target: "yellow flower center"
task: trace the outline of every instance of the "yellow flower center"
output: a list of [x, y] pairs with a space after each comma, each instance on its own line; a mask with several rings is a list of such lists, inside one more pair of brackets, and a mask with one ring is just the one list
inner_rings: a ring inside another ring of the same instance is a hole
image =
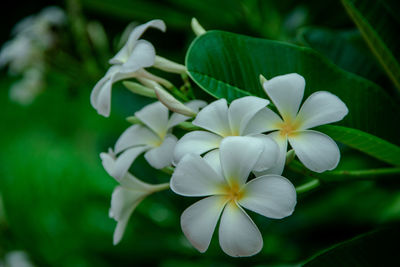
[[241, 199], [243, 197], [244, 193], [241, 189], [240, 185], [235, 181], [234, 181], [229, 185], [225, 185], [223, 189], [223, 192], [226, 197], [228, 201], [237, 201]]
[[287, 136], [294, 136], [298, 133], [295, 132], [299, 129], [300, 125], [300, 123], [296, 120], [287, 120], [283, 122], [278, 124], [278, 128], [280, 129], [280, 136], [284, 137]]

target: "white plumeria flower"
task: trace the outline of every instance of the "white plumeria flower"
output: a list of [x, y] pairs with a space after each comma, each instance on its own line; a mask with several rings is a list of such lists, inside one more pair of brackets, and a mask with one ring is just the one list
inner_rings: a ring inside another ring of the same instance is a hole
[[[159, 169], [169, 166], [172, 161], [177, 138], [171, 133], [171, 129], [178, 124], [190, 118], [181, 114], [173, 113], [169, 118], [169, 111], [161, 102], [156, 102], [146, 106], [134, 114], [144, 125], [136, 124], [130, 127], [120, 136], [115, 145], [115, 153], [120, 154], [117, 159], [114, 170], [111, 171], [113, 177], [118, 179], [124, 176], [137, 156], [145, 151], [145, 158], [152, 167]], [[186, 106], [197, 112], [197, 110], [205, 105], [205, 101], [195, 100], [187, 103]]]
[[231, 256], [250, 256], [259, 252], [263, 245], [262, 237], [257, 227], [242, 207], [270, 218], [279, 219], [291, 215], [296, 204], [296, 192], [294, 186], [284, 177], [277, 175], [265, 175], [252, 180], [246, 183], [249, 175], [263, 152], [263, 142], [250, 137], [227, 137], [221, 143], [220, 150], [209, 153], [203, 158], [195, 154], [187, 154], [177, 165], [170, 182], [170, 187], [175, 193], [185, 196], [197, 197], [204, 196], [209, 196], [195, 203], [184, 211], [181, 217], [181, 226], [184, 233], [193, 246], [201, 252], [205, 252], [209, 245], [215, 228], [220, 216], [219, 235], [219, 242], [223, 251]]
[[[117, 221], [117, 225], [114, 232], [113, 241], [114, 245], [118, 244], [122, 238], [129, 219], [134, 210], [144, 198], [153, 193], [169, 188], [169, 183], [155, 185], [144, 183], [135, 177], [130, 173], [128, 172], [122, 177], [116, 180], [121, 184], [115, 188], [112, 194], [111, 207], [109, 211], [109, 216]], [[101, 157], [103, 166], [107, 172], [111, 177], [116, 164], [115, 155], [111, 152], [107, 153], [101, 153], [100, 156]]]
[[279, 150], [277, 144], [270, 138], [265, 135], [250, 131], [246, 128], [249, 122], [257, 112], [264, 108], [269, 104], [268, 100], [252, 96], [248, 96], [234, 100], [228, 107], [226, 99], [220, 99], [211, 103], [200, 111], [192, 123], [209, 131], [195, 131], [185, 134], [178, 142], [174, 152], [174, 163], [177, 164], [187, 153], [194, 153], [199, 155], [218, 148], [223, 139], [230, 136], [244, 136], [248, 135], [263, 140], [265, 148], [263, 154], [255, 169], [260, 171], [270, 168], [276, 164]]
[[137, 26], [131, 33], [126, 44], [122, 48], [108, 63], [113, 64], [102, 79], [99, 80], [92, 91], [91, 96], [91, 103], [98, 113], [106, 117], [108, 117], [110, 113], [112, 84], [123, 79], [131, 78], [143, 76], [144, 77], [151, 77], [150, 73], [146, 72], [143, 68], [149, 67], [154, 64], [156, 55], [155, 50], [152, 44], [145, 40], [139, 39], [142, 34], [150, 27], [156, 28], [164, 32], [166, 29], [165, 23], [161, 20], [153, 20], [144, 24]]
[[271, 173], [281, 174], [284, 167], [287, 148], [288, 141], [301, 162], [309, 169], [316, 172], [322, 172], [336, 168], [340, 158], [340, 152], [336, 143], [328, 136], [320, 132], [307, 129], [321, 125], [339, 121], [348, 113], [348, 109], [344, 103], [336, 96], [326, 91], [319, 91], [314, 93], [307, 98], [300, 109], [299, 108], [304, 94], [305, 82], [304, 78], [298, 74], [294, 73], [275, 77], [263, 84], [264, 89], [280, 113], [281, 117], [267, 108], [261, 110], [256, 114], [248, 125], [248, 131], [254, 133], [258, 133], [274, 131], [268, 135], [277, 142], [280, 148], [280, 155], [278, 161], [277, 166], [267, 171]]
[[38, 95], [42, 92], [45, 87], [45, 83], [44, 74], [40, 69], [34, 68], [30, 68], [23, 73], [23, 78], [12, 85], [9, 92], [9, 96], [11, 100], [16, 102], [22, 105], [27, 105], [31, 104], [36, 97]]

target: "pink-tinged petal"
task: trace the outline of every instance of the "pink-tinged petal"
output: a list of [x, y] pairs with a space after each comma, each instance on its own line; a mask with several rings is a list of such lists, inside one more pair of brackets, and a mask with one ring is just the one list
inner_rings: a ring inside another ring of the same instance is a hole
[[348, 109], [343, 101], [340, 100], [337, 96], [325, 91], [320, 91], [314, 93], [307, 98], [303, 104], [298, 114], [297, 119], [299, 121], [301, 129], [306, 129], [342, 120], [344, 116], [346, 116], [348, 112]]
[[170, 165], [171, 165], [173, 158], [173, 153], [177, 142], [177, 138], [173, 135], [167, 135], [161, 145], [157, 147], [151, 149], [145, 153], [145, 158], [151, 166], [157, 169], [161, 169]]
[[248, 215], [234, 202], [229, 202], [226, 206], [223, 212], [219, 228], [219, 239], [220, 245], [223, 251], [230, 256], [235, 257], [245, 257], [257, 254], [263, 248], [263, 242], [261, 234], [257, 227]]
[[249, 137], [238, 136], [234, 137], [227, 137], [222, 140], [220, 147], [220, 156], [221, 164], [224, 176], [228, 183], [237, 183], [242, 186], [246, 181], [250, 173], [254, 168], [260, 157], [263, 151], [264, 147], [263, 142], [257, 138]]
[[300, 161], [309, 169], [313, 171], [321, 173], [327, 170], [331, 170], [335, 168], [338, 164], [340, 159], [340, 151], [336, 143], [328, 136], [322, 133], [316, 131], [308, 130], [303, 130], [305, 131], [300, 131], [294, 136], [289, 137], [289, 142], [296, 154]]
[[193, 246], [202, 253], [206, 251], [209, 245], [215, 228], [222, 211], [226, 203], [226, 199], [222, 196], [210, 196], [195, 203], [186, 209], [183, 213], [181, 217], [181, 223], [182, 231]]
[[280, 124], [284, 123], [283, 122], [281, 118], [274, 112], [268, 108], [263, 108], [252, 117], [246, 126], [244, 130], [243, 135], [255, 134], [267, 132], [276, 130], [280, 128]]
[[153, 20], [146, 23], [138, 26], [134, 28], [129, 37], [127, 42], [121, 50], [111, 59], [109, 61], [110, 64], [123, 64], [128, 58], [132, 51], [135, 47], [137, 41], [140, 37], [149, 27], [153, 27], [165, 32], [166, 28], [165, 23], [161, 20], [156, 19], [158, 20]]
[[280, 219], [288, 216], [292, 214], [296, 204], [296, 190], [292, 183], [287, 179], [278, 175], [265, 175], [252, 180], [243, 187], [243, 197], [239, 200], [239, 204], [245, 208], [258, 213], [269, 218]]
[[171, 179], [170, 184], [171, 190], [180, 195], [187, 196], [207, 196], [221, 193], [222, 188], [225, 183], [224, 178], [219, 175], [200, 155], [191, 154], [184, 156], [176, 167]]
[[248, 123], [256, 113], [265, 107], [269, 104], [268, 100], [253, 96], [247, 96], [234, 100], [230, 105], [228, 111], [228, 115], [231, 131], [233, 135], [242, 135]]
[[115, 153], [119, 153], [128, 148], [135, 146], [142, 145], [146, 145], [152, 147], [154, 147], [163, 141], [156, 134], [146, 127], [142, 125], [137, 124], [133, 125], [126, 129], [118, 139], [115, 145]]
[[164, 138], [167, 132], [168, 128], [168, 117], [169, 113], [167, 108], [160, 102], [156, 102], [146, 106], [140, 110], [135, 113], [135, 116], [158, 135], [160, 138]]
[[218, 134], [224, 137], [231, 134], [228, 117], [228, 108], [227, 103], [225, 99], [220, 99], [211, 103], [200, 111], [193, 122], [193, 124], [202, 128]]
[[274, 77], [263, 84], [264, 89], [269, 97], [272, 101], [279, 111], [282, 117], [286, 120], [290, 120], [295, 118], [300, 106], [304, 93], [305, 86], [305, 82], [304, 78], [300, 75], [296, 73], [293, 73]]
[[206, 152], [219, 147], [222, 137], [218, 135], [209, 132], [203, 131], [194, 131], [186, 134], [179, 140], [175, 148], [174, 155], [174, 163], [176, 164], [187, 154], [192, 153], [200, 155]]

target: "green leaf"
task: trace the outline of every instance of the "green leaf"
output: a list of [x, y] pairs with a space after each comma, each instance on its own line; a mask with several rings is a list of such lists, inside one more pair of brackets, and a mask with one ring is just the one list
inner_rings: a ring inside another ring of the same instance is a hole
[[393, 165], [400, 166], [400, 147], [375, 136], [358, 130], [341, 126], [327, 125], [316, 128], [320, 131], [325, 133], [335, 140], [365, 153], [369, 155], [385, 162]]
[[400, 56], [400, 40], [398, 37], [398, 33], [400, 24], [398, 18], [398, 12], [396, 12], [395, 1], [385, 0], [375, 1], [377, 0], [341, 0], [346, 10], [357, 26], [374, 54], [398, 90], [400, 90], [400, 66], [399, 62]]
[[225, 98], [230, 101], [248, 95], [254, 95], [267, 98], [259, 82], [259, 75], [263, 74], [268, 80], [275, 76], [295, 72], [303, 76], [306, 81], [305, 97], [316, 91], [328, 91], [338, 96], [349, 107], [349, 114], [341, 121], [340, 125], [364, 131], [390, 141], [396, 144], [400, 144], [398, 126], [400, 122], [400, 111], [396, 102], [386, 94], [384, 90], [375, 84], [354, 74], [346, 72], [327, 60], [318, 53], [309, 48], [297, 46], [281, 42], [255, 38], [219, 31], [210, 31], [205, 34], [196, 38], [189, 49], [186, 58], [186, 65], [191, 78], [204, 90], [217, 98]]
[[302, 28], [298, 35], [300, 42], [316, 50], [328, 58], [339, 67], [345, 70], [364, 77], [370, 80], [377, 81], [383, 74], [382, 70], [366, 45], [359, 31], [358, 30], [342, 31], [336, 31], [327, 29], [312, 27]]
[[389, 228], [362, 235], [359, 236], [353, 239], [339, 244], [327, 250], [316, 256], [306, 263], [304, 266], [310, 267], [315, 266], [327, 266], [325, 267], [334, 266], [393, 266], [398, 260], [398, 241], [400, 237], [400, 231], [396, 228]]

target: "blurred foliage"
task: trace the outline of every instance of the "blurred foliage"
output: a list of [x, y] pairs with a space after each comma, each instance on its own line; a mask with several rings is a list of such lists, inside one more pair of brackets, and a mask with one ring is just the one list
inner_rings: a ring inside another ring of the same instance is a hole
[[[8, 89], [16, 77], [7, 77], [3, 69], [0, 78], [1, 131], [0, 146], [0, 189], [2, 200], [0, 207], [0, 259], [9, 251], [25, 250], [37, 266], [199, 266], [296, 266], [318, 252], [358, 235], [389, 224], [397, 226], [400, 219], [400, 186], [393, 177], [376, 181], [364, 181], [322, 184], [318, 190], [299, 196], [295, 214], [282, 220], [273, 220], [251, 213], [264, 236], [264, 247], [261, 253], [251, 258], [236, 259], [223, 255], [215, 235], [208, 251], [204, 254], [198, 253], [183, 236], [179, 224], [179, 217], [182, 211], [195, 200], [175, 196], [170, 192], [159, 193], [146, 199], [133, 214], [121, 245], [111, 246], [115, 222], [107, 217], [112, 190], [116, 183], [106, 173], [100, 164], [99, 153], [114, 145], [115, 140], [129, 124], [124, 120], [151, 100], [134, 95], [118, 84], [114, 86], [112, 116], [108, 119], [98, 116], [89, 103], [89, 94], [98, 78], [102, 77], [107, 67], [106, 61], [118, 48], [118, 41], [125, 26], [132, 22], [142, 22], [155, 18], [164, 19], [168, 28], [166, 35], [150, 30], [145, 37], [154, 44], [158, 54], [183, 62], [186, 50], [195, 36], [190, 30], [190, 19], [195, 16], [206, 29], [219, 29], [252, 36], [290, 42], [309, 46], [345, 70], [367, 77], [398, 98], [376, 60], [360, 37], [359, 33], [339, 1], [319, 1], [225, 0], [221, 1], [167, 0], [81, 0], [83, 15], [81, 17], [78, 1], [35, 1], [15, 2], [12, 10], [1, 28], [1, 41], [6, 41], [14, 24], [22, 18], [38, 11], [47, 5], [55, 3], [73, 12], [76, 7], [73, 23], [101, 22], [108, 37], [103, 48], [94, 46], [87, 33], [71, 30], [71, 35], [78, 39], [66, 37], [65, 42], [71, 49], [66, 51], [55, 50], [53, 59], [65, 57], [50, 68], [45, 92], [30, 106], [22, 107], [9, 101]], [[338, 170], [386, 167], [387, 165], [342, 145], [342, 158]], [[142, 157], [132, 167], [133, 174], [148, 182], [166, 182], [168, 177], [150, 167]], [[287, 170], [285, 174], [297, 186], [311, 178]], [[391, 136], [395, 136], [399, 126], [393, 125]], [[73, 46], [82, 41], [83, 47]]]

